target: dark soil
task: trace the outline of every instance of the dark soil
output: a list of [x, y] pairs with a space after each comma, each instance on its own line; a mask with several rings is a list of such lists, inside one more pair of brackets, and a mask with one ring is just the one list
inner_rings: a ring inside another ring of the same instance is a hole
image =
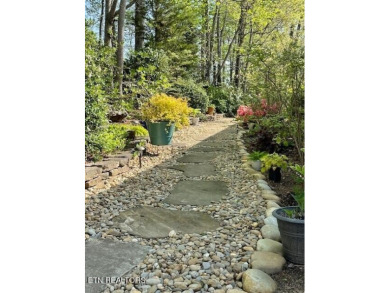
[[277, 284], [277, 288], [276, 293], [304, 293], [304, 265], [296, 265], [291, 263], [287, 261], [283, 271], [277, 274], [273, 274], [272, 277]]
[[[304, 265], [297, 265], [287, 261], [287, 262], [282, 272], [278, 274], [273, 274], [272, 277], [278, 285], [277, 293], [300, 293], [304, 292]], [[282, 176], [281, 183], [276, 183], [268, 179], [268, 174], [265, 174], [267, 183], [277, 194], [281, 199], [281, 203], [279, 204], [281, 207], [290, 206], [296, 206], [297, 204], [291, 194], [293, 191], [296, 184], [295, 179], [295, 175], [291, 169], [281, 170]], [[299, 163], [299, 158], [296, 149], [292, 147], [279, 150], [279, 154], [283, 154], [287, 156], [289, 160], [289, 164]], [[262, 151], [261, 149], [257, 149], [253, 139], [245, 134], [243, 137], [246, 148], [249, 153], [253, 151]]]

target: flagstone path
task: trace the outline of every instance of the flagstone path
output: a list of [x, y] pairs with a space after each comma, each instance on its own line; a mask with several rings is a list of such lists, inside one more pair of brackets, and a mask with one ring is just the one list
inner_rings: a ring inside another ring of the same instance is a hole
[[[251, 261], [256, 262], [258, 267], [265, 268], [270, 272], [279, 272], [284, 264], [283, 257], [265, 254], [267, 257], [264, 261], [251, 257], [262, 237], [260, 229], [264, 224], [266, 204], [257, 185], [256, 178], [251, 177], [242, 167], [242, 154], [237, 143], [237, 128], [234, 120], [225, 118], [219, 121], [210, 122], [190, 127], [184, 149], [174, 149], [172, 157], [162, 162], [157, 166], [139, 173], [115, 187], [98, 193], [86, 201], [86, 271], [89, 277], [117, 277], [130, 276], [133, 280], [141, 278], [142, 282], [125, 283], [125, 281], [104, 285], [86, 284], [87, 291], [123, 293], [133, 292], [213, 292], [217, 293], [228, 292], [275, 292], [276, 284], [268, 274], [251, 266]], [[271, 263], [274, 259], [278, 260], [276, 267]], [[262, 281], [260, 286], [256, 280]], [[268, 246], [260, 245], [261, 249]]]

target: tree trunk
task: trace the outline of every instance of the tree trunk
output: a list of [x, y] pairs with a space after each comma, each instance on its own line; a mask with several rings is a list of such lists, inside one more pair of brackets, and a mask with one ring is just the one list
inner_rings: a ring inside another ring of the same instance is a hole
[[246, 24], [247, 12], [249, 8], [248, 1], [246, 0], [242, 0], [241, 5], [241, 10], [239, 22], [238, 27], [238, 34], [236, 52], [235, 70], [234, 83], [236, 87], [240, 87], [241, 73], [241, 58], [242, 54], [241, 52], [241, 48], [243, 44], [245, 36], [245, 28]]
[[[233, 43], [234, 43], [237, 36], [237, 34], [238, 30], [236, 30], [235, 34], [229, 45], [228, 50], [223, 61], [222, 62], [221, 67], [218, 72], [217, 74], [220, 75], [221, 73], [221, 71], [224, 67], [225, 63], [228, 58], [230, 54]], [[232, 69], [232, 61], [230, 61], [230, 69]], [[232, 71], [231, 73], [231, 79], [232, 77]]]
[[145, 26], [144, 24], [145, 14], [146, 16], [145, 0], [136, 0], [135, 3], [135, 51], [139, 51], [143, 49], [144, 47]]
[[104, 11], [104, 4], [105, 4], [104, 0], [101, 0], [101, 11], [99, 21], [99, 45], [101, 45], [102, 37], [103, 27]]
[[156, 46], [163, 40], [162, 33], [162, 25], [163, 27], [162, 21], [162, 17], [163, 17], [160, 6], [160, 0], [154, 0], [154, 22], [155, 38], [155, 42]]
[[209, 64], [210, 54], [209, 56], [210, 49], [209, 51], [210, 46], [210, 42], [209, 23], [209, 5], [208, 0], [204, 0], [205, 9], [204, 12], [204, 22], [205, 42], [205, 70], [204, 81], [208, 81], [209, 80], [210, 72], [208, 65]]
[[215, 77], [216, 83], [216, 85], [221, 85], [222, 83], [221, 73], [222, 65], [222, 49], [223, 37], [223, 33], [225, 28], [226, 22], [227, 13], [227, 9], [226, 8], [225, 13], [222, 27], [220, 30], [220, 15], [218, 15], [217, 22], [217, 40], [218, 38], [217, 45], [218, 45], [217, 49], [218, 63], [217, 72]]
[[215, 85], [219, 85], [220, 83], [217, 79], [217, 75], [218, 69], [220, 65], [220, 61], [221, 55], [220, 56], [221, 45], [220, 40], [221, 42], [220, 32], [221, 34], [220, 27], [220, 10], [219, 10], [217, 15], [216, 22], [216, 33], [217, 51], [217, 59], [215, 63], [214, 61], [213, 74], [213, 84]]
[[117, 3], [118, 0], [106, 0], [105, 11], [105, 18], [104, 39], [104, 45], [107, 46], [112, 46], [113, 44], [112, 40], [113, 40], [114, 23], [115, 15], [115, 11]]
[[249, 63], [249, 57], [251, 53], [252, 48], [253, 36], [253, 25], [251, 21], [250, 24], [250, 32], [249, 39], [248, 50], [246, 55], [246, 59], [244, 69], [243, 80], [242, 85], [242, 89], [244, 93], [246, 92], [247, 80], [247, 74]]
[[118, 23], [118, 29], [117, 48], [117, 52], [116, 50], [117, 56], [117, 65], [116, 80], [118, 83], [119, 88], [119, 92], [122, 97], [123, 93], [123, 54], [124, 32], [125, 16], [126, 8], [126, 0], [121, 0], [120, 5]]
[[218, 14], [219, 14], [219, 10], [218, 6], [217, 6], [214, 14], [212, 24], [212, 28], [210, 33], [210, 37], [209, 56], [207, 67], [207, 69], [209, 72], [207, 81], [210, 85], [213, 82], [210, 75], [211, 71], [213, 68], [213, 51], [214, 39], [216, 23], [216, 19]]

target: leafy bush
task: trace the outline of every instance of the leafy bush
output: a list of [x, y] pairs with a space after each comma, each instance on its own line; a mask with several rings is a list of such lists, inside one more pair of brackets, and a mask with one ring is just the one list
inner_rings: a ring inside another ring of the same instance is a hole
[[110, 67], [114, 65], [114, 51], [108, 47], [100, 48], [95, 35], [89, 28], [88, 22], [85, 28], [85, 130], [86, 134], [96, 131], [105, 126], [108, 122], [106, 117], [107, 111], [107, 107], [106, 102], [107, 98], [110, 93], [110, 87], [113, 76]]
[[97, 133], [91, 134], [88, 138], [88, 143], [86, 148], [88, 156], [88, 159], [91, 159], [95, 161], [100, 159], [104, 156], [108, 154], [112, 153], [118, 150], [123, 150], [126, 145], [126, 139], [122, 135], [124, 134], [118, 128], [110, 126], [103, 131]]
[[121, 123], [117, 123], [119, 124], [111, 124], [109, 127], [109, 131], [115, 132], [122, 137], [127, 138], [127, 132], [130, 131], [135, 131], [135, 135], [138, 136], [148, 136], [149, 134], [148, 130], [143, 127], [144, 126], [138, 125], [133, 125]]
[[143, 105], [141, 109], [143, 118], [147, 121], [158, 122], [167, 121], [171, 123], [175, 123], [175, 127], [179, 129], [184, 126], [189, 125], [189, 121], [188, 117], [190, 113], [190, 110], [187, 103], [187, 100], [183, 98], [177, 98], [163, 94], [158, 94], [150, 98], [148, 102]]
[[127, 127], [127, 130], [130, 130], [135, 132], [135, 136], [148, 136], [149, 134], [148, 130], [141, 126], [137, 125], [132, 125]]
[[274, 167], [278, 167], [282, 169], [286, 169], [287, 167], [287, 162], [288, 158], [284, 155], [280, 155], [276, 153], [272, 153], [274, 154], [270, 154], [263, 156], [261, 159], [262, 164], [263, 162], [263, 168], [262, 166], [261, 172], [265, 172]]
[[264, 117], [260, 118], [257, 122], [258, 123], [253, 130], [249, 131], [249, 135], [255, 138], [252, 142], [252, 148], [258, 150], [262, 151], [266, 151], [270, 153], [277, 152], [284, 152], [288, 148], [293, 147], [293, 142], [290, 137], [290, 133], [286, 119], [283, 115], [277, 114], [268, 114]]
[[241, 102], [241, 96], [242, 98], [241, 92], [233, 88], [234, 87], [222, 86], [218, 87], [214, 86], [210, 86], [207, 92], [209, 96], [210, 102], [216, 106], [216, 111], [220, 113], [225, 113], [227, 117], [234, 117], [239, 106]]
[[137, 125], [121, 124], [111, 124], [102, 131], [93, 134], [88, 137], [89, 141], [88, 140], [87, 148], [88, 158], [94, 160], [100, 160], [104, 156], [117, 151], [123, 150], [126, 146], [128, 139], [128, 131], [132, 130], [136, 132], [136, 136], [148, 136], [149, 134], [147, 130], [141, 126]]
[[112, 92], [112, 83], [113, 78], [112, 67], [115, 63], [113, 48], [104, 47], [100, 47], [95, 35], [89, 28], [90, 24], [86, 22], [85, 31], [85, 143], [86, 157], [100, 156], [99, 151], [105, 148], [104, 137], [104, 130], [108, 123], [107, 116], [108, 107], [107, 104], [107, 99]]
[[170, 77], [169, 59], [166, 53], [162, 50], [149, 48], [146, 48], [141, 51], [133, 52], [130, 58], [125, 61], [124, 66], [124, 91], [129, 94], [132, 98], [148, 98], [156, 93], [163, 92], [171, 86], [169, 81]]
[[207, 107], [209, 103], [209, 98], [206, 91], [201, 84], [197, 83], [191, 79], [186, 79], [178, 78], [169, 89], [167, 93], [174, 96], [184, 96], [189, 98], [189, 106], [193, 108], [197, 108], [201, 109], [201, 111], [205, 112]]
[[189, 109], [190, 111], [189, 115], [191, 116], [189, 117], [197, 117], [199, 118], [201, 114], [202, 114], [200, 109], [194, 109], [190, 107]]

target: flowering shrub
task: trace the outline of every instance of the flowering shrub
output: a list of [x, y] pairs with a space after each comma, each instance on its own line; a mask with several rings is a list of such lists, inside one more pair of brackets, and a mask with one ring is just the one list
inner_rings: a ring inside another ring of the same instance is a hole
[[175, 98], [171, 96], [164, 94], [157, 94], [152, 96], [147, 103], [143, 105], [141, 109], [143, 118], [144, 119], [151, 122], [160, 122], [167, 121], [171, 123], [175, 123], [175, 126], [179, 129], [184, 126], [189, 125], [189, 121], [188, 117], [190, 113], [190, 108], [188, 107], [187, 100], [183, 98]]
[[244, 123], [245, 121], [246, 123], [253, 114], [253, 110], [248, 106], [240, 105], [237, 111], [238, 118], [243, 119]]
[[267, 115], [268, 114], [275, 114], [279, 112], [279, 107], [277, 103], [275, 103], [272, 105], [268, 105], [267, 100], [265, 99], [261, 99], [260, 102], [261, 103], [253, 104], [251, 106], [254, 112], [254, 116], [259, 117], [263, 117]]
[[259, 104], [252, 104], [251, 106], [247, 106], [241, 105], [237, 111], [238, 118], [242, 119], [244, 122], [248, 122], [248, 120], [254, 119], [256, 120], [267, 115], [268, 114], [274, 114], [278, 113], [279, 109], [279, 106], [275, 103], [272, 105], [268, 105], [266, 99], [261, 99]]

